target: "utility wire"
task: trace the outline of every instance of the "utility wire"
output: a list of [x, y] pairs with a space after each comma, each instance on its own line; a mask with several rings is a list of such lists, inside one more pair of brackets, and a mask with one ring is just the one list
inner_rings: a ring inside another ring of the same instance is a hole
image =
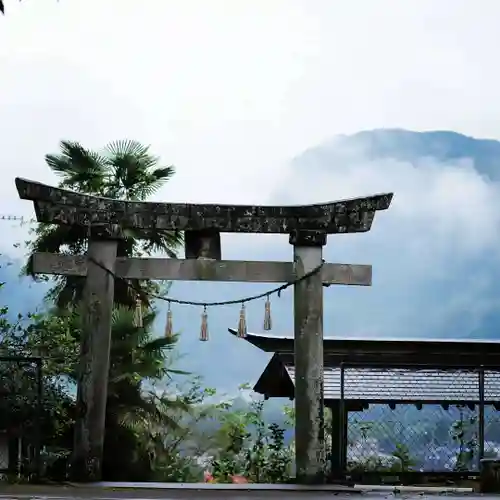
[[11, 215], [2, 214], [1, 216], [0, 214], [0, 220], [3, 221], [17, 221], [24, 222], [25, 218], [21, 216]]

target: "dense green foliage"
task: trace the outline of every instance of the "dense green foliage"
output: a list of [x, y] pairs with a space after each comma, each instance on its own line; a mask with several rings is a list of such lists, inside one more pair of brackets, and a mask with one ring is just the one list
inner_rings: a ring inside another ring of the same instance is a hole
[[[144, 328], [134, 328], [131, 311], [121, 308], [116, 310], [113, 325], [104, 464], [104, 478], [109, 480], [166, 481], [204, 481], [204, 471], [210, 470], [218, 481], [231, 481], [231, 475], [242, 475], [253, 481], [286, 481], [290, 475], [291, 454], [283, 441], [283, 430], [276, 424], [268, 424], [264, 421], [262, 401], [255, 401], [248, 405], [239, 405], [239, 397], [227, 398], [219, 396], [214, 389], [203, 388], [198, 378], [186, 375], [184, 385], [175, 384], [170, 377], [169, 358], [174, 352], [175, 339], [151, 338], [151, 326], [154, 314], [145, 317]], [[23, 434], [28, 440], [33, 438], [36, 424], [41, 423], [44, 472], [46, 478], [61, 480], [67, 478], [75, 415], [74, 387], [79, 345], [79, 320], [76, 312], [62, 314], [56, 311], [25, 317], [12, 324], [7, 318], [8, 309], [4, 308], [0, 313], [3, 356], [43, 356], [42, 410], [40, 416], [36, 412], [37, 401], [36, 378], [26, 362], [0, 361], [0, 384], [4, 391], [16, 385], [13, 399], [3, 399], [0, 404], [3, 418], [7, 415], [24, 423]]]

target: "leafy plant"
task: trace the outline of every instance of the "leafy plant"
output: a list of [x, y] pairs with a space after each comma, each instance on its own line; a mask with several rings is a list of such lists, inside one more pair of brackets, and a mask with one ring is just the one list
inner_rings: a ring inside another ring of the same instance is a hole
[[412, 456], [411, 457], [410, 451], [407, 445], [399, 443], [397, 443], [395, 449], [391, 455], [396, 459], [394, 463], [391, 468], [392, 471], [402, 472], [406, 472], [411, 470], [416, 464], [416, 462]]
[[463, 405], [459, 405], [459, 419], [453, 423], [450, 430], [450, 434], [453, 440], [458, 443], [459, 447], [455, 460], [454, 470], [459, 471], [465, 471], [470, 469], [477, 450], [477, 438], [475, 430], [477, 422], [477, 418], [475, 414], [466, 415], [466, 410]]
[[264, 402], [259, 400], [251, 402], [249, 410], [228, 412], [224, 415], [219, 433], [222, 445], [217, 457], [211, 463], [213, 476], [217, 482], [230, 482], [233, 476], [243, 476], [250, 482], [280, 483], [288, 481], [290, 477], [290, 470], [292, 461], [291, 450], [285, 446], [284, 434], [285, 430], [275, 423], [266, 424], [263, 416]]

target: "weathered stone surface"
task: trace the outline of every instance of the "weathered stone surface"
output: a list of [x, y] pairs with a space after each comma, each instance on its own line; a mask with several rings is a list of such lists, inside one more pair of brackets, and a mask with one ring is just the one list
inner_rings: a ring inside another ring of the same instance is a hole
[[[77, 407], [78, 413], [75, 425], [75, 443], [73, 452], [71, 472], [74, 480], [81, 482], [101, 481], [102, 477], [102, 458], [105, 429], [105, 421], [107, 397], [112, 316], [114, 292], [114, 278], [99, 266], [90, 262], [83, 296], [81, 349], [77, 388]], [[89, 242], [88, 255], [101, 264], [104, 268], [114, 272], [118, 242], [101, 240]]]
[[312, 205], [292, 206], [264, 206], [131, 202], [95, 197], [57, 188], [31, 181], [17, 178], [16, 185], [21, 198], [34, 201], [37, 220], [41, 222], [73, 225], [108, 224], [119, 225], [124, 229], [131, 228], [194, 231], [210, 229], [216, 232], [273, 233], [287, 234], [297, 230], [307, 230], [322, 231], [328, 234], [365, 232], [370, 230], [376, 211], [388, 209], [394, 195], [390, 193], [367, 197]]
[[[145, 279], [160, 280], [246, 282], [275, 283], [283, 283], [292, 282], [297, 278], [296, 267], [292, 262], [266, 261], [220, 261], [214, 260], [147, 258], [116, 258], [115, 276], [128, 279]], [[33, 258], [33, 271], [37, 274], [87, 276], [88, 262], [86, 256], [59, 255], [48, 253], [34, 253]], [[372, 286], [372, 265], [357, 265], [330, 263], [325, 263], [320, 272], [323, 285], [343, 285]]]
[[185, 253], [186, 259], [196, 259], [200, 258], [221, 260], [222, 256], [221, 243], [221, 237], [220, 233], [207, 230], [203, 230], [201, 231], [186, 231], [184, 235]]
[[315, 231], [295, 230], [290, 233], [289, 239], [289, 243], [296, 246], [302, 246], [306, 247], [315, 246], [325, 246], [327, 242], [327, 236], [326, 232], [322, 231]]
[[100, 225], [96, 224], [91, 226], [90, 231], [90, 238], [94, 241], [105, 241], [120, 240], [125, 239], [125, 235], [123, 229], [117, 224], [108, 224]]
[[[320, 274], [314, 274], [308, 278], [294, 285], [294, 335], [295, 369], [295, 419], [296, 472], [298, 481], [303, 484], [319, 484], [325, 480], [325, 434], [323, 386], [323, 291]], [[322, 246], [301, 247], [294, 246], [294, 258], [298, 276], [304, 276], [322, 263]]]

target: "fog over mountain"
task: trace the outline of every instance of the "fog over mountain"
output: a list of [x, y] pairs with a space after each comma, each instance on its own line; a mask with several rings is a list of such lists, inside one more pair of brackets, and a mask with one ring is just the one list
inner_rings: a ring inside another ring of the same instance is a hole
[[[377, 213], [371, 232], [364, 234], [330, 236], [324, 258], [330, 262], [373, 264], [373, 287], [331, 287], [324, 290], [325, 335], [341, 337], [462, 337], [489, 338], [497, 336], [497, 326], [500, 322], [500, 234], [500, 170], [497, 166], [500, 156], [500, 142], [470, 138], [454, 132], [415, 132], [394, 129], [367, 131], [348, 136], [339, 136], [306, 151], [294, 159], [284, 173], [269, 203], [312, 203], [392, 191], [396, 193], [390, 210]], [[232, 391], [241, 382], [254, 382], [270, 357], [227, 333], [227, 328], [237, 324], [239, 308], [235, 306], [209, 309], [210, 341], [198, 342], [201, 309], [180, 306], [174, 308], [174, 328], [181, 332], [179, 366], [204, 376], [208, 384]], [[223, 259], [291, 260], [292, 252], [287, 236], [225, 235], [223, 239]], [[273, 285], [260, 285], [175, 282], [171, 289], [172, 297], [197, 301], [235, 299], [271, 289]], [[1, 292], [4, 300], [15, 310], [24, 311], [36, 305], [44, 291], [42, 285], [32, 285], [30, 290], [40, 290], [40, 297], [28, 290], [26, 281], [13, 283], [9, 274], [9, 293]], [[275, 335], [293, 334], [292, 293], [288, 290], [271, 302]], [[264, 309], [263, 300], [247, 306], [249, 331], [261, 332]], [[164, 313], [159, 317], [158, 332], [164, 331]]]

